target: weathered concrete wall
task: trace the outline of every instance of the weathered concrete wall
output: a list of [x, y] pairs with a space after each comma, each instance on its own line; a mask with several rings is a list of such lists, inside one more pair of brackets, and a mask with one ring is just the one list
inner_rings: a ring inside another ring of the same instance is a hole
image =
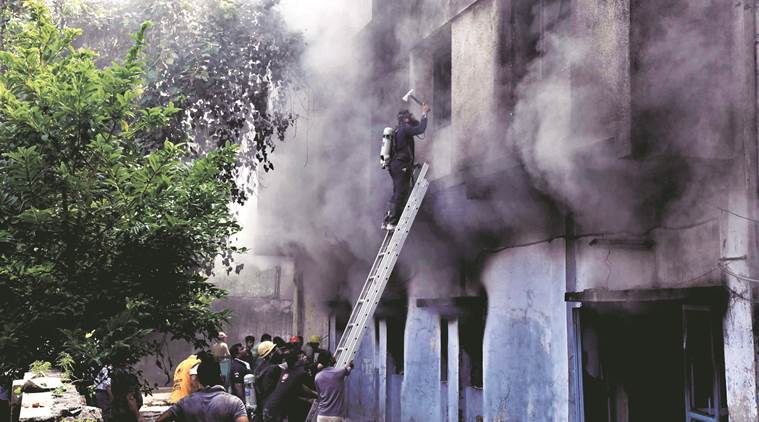
[[401, 392], [401, 421], [438, 421], [443, 419], [440, 392], [440, 331], [439, 316], [429, 309], [416, 307], [415, 299], [410, 299], [405, 335], [404, 375]]
[[481, 277], [488, 294], [488, 313], [484, 339], [484, 416], [487, 421], [567, 421], [568, 379], [565, 309], [563, 298], [565, 277], [564, 262], [564, 241], [558, 240], [553, 242], [506, 250], [493, 256], [488, 261]]
[[485, 161], [487, 150], [483, 149], [487, 142], [470, 142], [474, 139], [491, 139], [497, 144], [498, 126], [498, 98], [494, 93], [501, 92], [498, 85], [499, 71], [499, 37], [501, 2], [493, 0], [481, 0], [453, 19], [451, 24], [452, 40], [452, 122], [457, 160], [460, 166], [470, 159], [475, 158], [480, 161]]
[[577, 0], [574, 9], [576, 14], [574, 31], [577, 38], [586, 42], [594, 53], [588, 58], [594, 62], [588, 66], [583, 66], [583, 72], [573, 72], [573, 82], [580, 85], [591, 83], [605, 91], [599, 98], [602, 102], [597, 105], [599, 110], [609, 110], [605, 129], [607, 137], [614, 137], [618, 156], [623, 157], [632, 153], [630, 142], [631, 109], [630, 96], [630, 55], [625, 53], [629, 51], [630, 41], [630, 0]]
[[[757, 258], [751, 255], [755, 222], [749, 221], [745, 216], [757, 217], [759, 210], [757, 200], [757, 128], [756, 43], [756, 14], [748, 7], [733, 7], [731, 16], [733, 45], [730, 54], [734, 83], [730, 92], [735, 115], [731, 121], [735, 136], [734, 164], [729, 170], [731, 187], [726, 206], [732, 213], [721, 218], [720, 235], [721, 254], [723, 258], [747, 257], [743, 259], [727, 262], [732, 273], [725, 276], [726, 283], [733, 293], [729, 302], [723, 323], [727, 400], [731, 421], [756, 421], [759, 417], [757, 405], [756, 354], [754, 346], [752, 291], [749, 280], [745, 276], [757, 268]], [[738, 278], [734, 274], [745, 275]]]
[[346, 383], [346, 401], [348, 405], [347, 415], [351, 420], [360, 421], [366, 421], [377, 420], [378, 409], [377, 378], [377, 355], [375, 338], [376, 334], [374, 324], [370, 323], [362, 340], [359, 351], [354, 360], [354, 368]]

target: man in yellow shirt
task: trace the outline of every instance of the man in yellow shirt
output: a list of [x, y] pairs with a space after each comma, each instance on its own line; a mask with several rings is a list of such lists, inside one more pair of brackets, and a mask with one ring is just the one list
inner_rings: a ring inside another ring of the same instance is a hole
[[181, 362], [179, 364], [175, 369], [173, 381], [173, 389], [170, 398], [170, 403], [176, 403], [176, 402], [192, 393], [192, 379], [190, 371], [194, 366], [201, 362], [195, 354], [193, 354]]

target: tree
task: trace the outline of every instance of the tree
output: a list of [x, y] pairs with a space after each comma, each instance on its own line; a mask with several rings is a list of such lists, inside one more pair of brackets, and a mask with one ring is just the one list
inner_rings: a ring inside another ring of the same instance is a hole
[[208, 282], [200, 270], [209, 266], [220, 250], [235, 250], [226, 240], [239, 229], [230, 211], [236, 146], [229, 144], [198, 159], [188, 159], [186, 145], [167, 141], [146, 153], [140, 140], [165, 128], [181, 111], [170, 102], [153, 108], [142, 105], [146, 23], [134, 36], [134, 42], [123, 61], [99, 69], [93, 52], [71, 46], [79, 31], [57, 28], [45, 6], [36, 1], [26, 0], [20, 12], [10, 18], [6, 29], [5, 49], [0, 56], [0, 170], [0, 374], [16, 375], [35, 360], [55, 360], [63, 352], [67, 365], [84, 386], [105, 362], [131, 366], [143, 356], [159, 352], [160, 343], [150, 340], [150, 333], [168, 333], [174, 338], [190, 341], [200, 348], [226, 317], [226, 313], [210, 311], [210, 303], [225, 293]]
[[253, 168], [259, 164], [267, 171], [274, 168], [269, 156], [275, 148], [277, 139], [283, 140], [287, 129], [294, 124], [296, 116], [287, 110], [288, 92], [298, 71], [299, 58], [304, 46], [301, 35], [288, 30], [276, 7], [278, 0], [203, 0], [197, 1], [155, 0], [125, 0], [114, 2], [110, 0], [52, 0], [60, 26], [84, 27], [85, 37], [79, 42], [100, 52], [100, 64], [110, 63], [114, 53], [124, 49], [129, 39], [128, 34], [146, 19], [157, 23], [148, 36], [147, 59], [149, 63], [143, 100], [148, 108], [172, 99], [184, 112], [174, 116], [162, 130], [144, 141], [149, 148], [160, 144], [162, 139], [190, 134], [199, 152], [212, 150], [230, 142], [241, 145], [241, 153], [238, 157], [238, 166]]

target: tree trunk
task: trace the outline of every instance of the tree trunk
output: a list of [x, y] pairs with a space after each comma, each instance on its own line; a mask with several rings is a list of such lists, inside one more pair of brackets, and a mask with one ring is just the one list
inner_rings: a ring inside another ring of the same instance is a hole
[[7, 0], [0, 0], [0, 52], [5, 48], [3, 43], [4, 39], [4, 35], [6, 24], [5, 12], [6, 10], [6, 4]]

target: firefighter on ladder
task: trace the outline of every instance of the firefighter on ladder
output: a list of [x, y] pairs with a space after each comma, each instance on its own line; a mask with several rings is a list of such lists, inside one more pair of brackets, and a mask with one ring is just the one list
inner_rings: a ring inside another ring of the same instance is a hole
[[411, 181], [413, 172], [415, 155], [415, 136], [421, 135], [425, 132], [428, 120], [427, 116], [430, 109], [426, 103], [421, 104], [421, 118], [418, 122], [407, 108], [398, 112], [398, 124], [395, 129], [386, 128], [383, 134], [383, 144], [389, 147], [390, 152], [381, 157], [383, 168], [388, 168], [393, 185], [393, 191], [389, 207], [383, 223], [382, 228], [391, 231], [395, 229], [405, 205], [411, 190]]

